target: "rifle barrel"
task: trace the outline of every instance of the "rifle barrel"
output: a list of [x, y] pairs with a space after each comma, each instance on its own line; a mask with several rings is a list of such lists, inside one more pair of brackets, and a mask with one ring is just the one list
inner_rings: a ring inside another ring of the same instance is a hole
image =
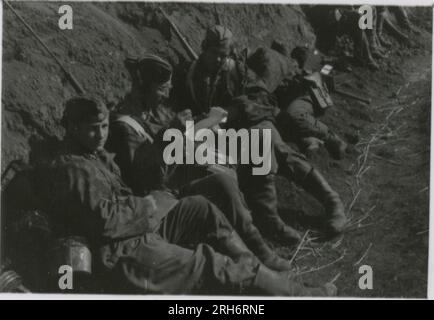
[[368, 98], [368, 99], [360, 97], [351, 93], [344, 91], [336, 88], [332, 91], [345, 97], [346, 97], [357, 100], [361, 101], [365, 103], [369, 104], [371, 103], [371, 99]]
[[67, 78], [78, 94], [82, 94], [85, 92], [84, 90], [79, 83], [75, 78], [62, 64], [54, 54], [42, 40], [36, 33], [30, 25], [19, 15], [8, 1], [4, 1], [4, 2], [9, 8], [23, 24], [30, 32], [56, 62], [65, 74]]
[[179, 30], [176, 25], [170, 18], [161, 6], [159, 9], [165, 18], [169, 23], [171, 27], [174, 31], [177, 36], [180, 40], [187, 52], [193, 60], [197, 60], [198, 56], [194, 50], [189, 44], [188, 42]]

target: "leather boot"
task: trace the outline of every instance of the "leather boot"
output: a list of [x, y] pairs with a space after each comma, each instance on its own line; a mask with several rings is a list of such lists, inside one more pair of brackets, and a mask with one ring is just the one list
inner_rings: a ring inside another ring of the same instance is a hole
[[331, 156], [335, 159], [339, 160], [343, 158], [345, 154], [347, 147], [347, 145], [339, 136], [332, 132], [330, 132], [325, 142], [325, 145]]
[[333, 190], [324, 177], [316, 169], [312, 169], [310, 173], [306, 177], [302, 184], [303, 188], [312, 195], [319, 201], [322, 203], [325, 209], [326, 216], [325, 227], [325, 232], [331, 235], [340, 234], [344, 229], [347, 219], [345, 215], [345, 209], [337, 192]]
[[279, 215], [277, 208], [277, 193], [275, 183], [275, 174], [270, 174], [265, 176], [253, 176], [244, 190], [248, 204], [250, 208], [256, 225], [260, 227], [261, 233], [276, 240], [281, 243], [290, 246], [298, 243], [301, 239], [300, 233], [296, 230], [286, 225]]
[[262, 237], [257, 228], [251, 223], [243, 237], [246, 244], [259, 259], [264, 265], [273, 270], [278, 271], [286, 271], [291, 269], [289, 261], [278, 256], [268, 245]]
[[260, 266], [253, 283], [253, 288], [263, 294], [279, 296], [298, 296], [323, 297], [336, 296], [337, 292], [336, 286], [332, 284], [328, 284], [318, 287], [306, 287], [299, 279], [287, 272], [278, 273], [269, 269], [264, 266]]
[[221, 237], [218, 241], [217, 245], [220, 251], [224, 254], [237, 261], [241, 256], [254, 256], [240, 237], [234, 229], [229, 235], [225, 237]]
[[276, 222], [273, 226], [273, 232], [268, 235], [281, 243], [291, 246], [297, 244], [298, 244], [302, 237], [299, 231], [287, 225], [280, 219], [279, 218], [280, 222]]

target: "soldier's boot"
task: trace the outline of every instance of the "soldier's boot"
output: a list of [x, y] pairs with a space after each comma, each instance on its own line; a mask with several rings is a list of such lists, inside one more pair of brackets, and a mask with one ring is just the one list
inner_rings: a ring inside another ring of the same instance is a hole
[[280, 219], [280, 223], [278, 223], [274, 224], [271, 230], [273, 230], [272, 237], [276, 240], [287, 245], [294, 245], [299, 243], [302, 237], [299, 231], [287, 225], [281, 220]]
[[278, 256], [275, 252], [271, 252], [267, 257], [262, 260], [261, 260], [264, 265], [273, 270], [278, 272], [283, 271], [287, 271], [291, 269], [291, 265], [288, 260], [282, 258]]
[[344, 206], [337, 192], [333, 190], [324, 177], [316, 169], [312, 169], [310, 173], [306, 177], [302, 183], [303, 188], [323, 204], [326, 215], [326, 219], [324, 223], [324, 231], [330, 235], [335, 235], [341, 233], [344, 229], [347, 222]]
[[283, 244], [290, 246], [297, 244], [301, 239], [301, 235], [298, 231], [287, 225], [284, 222], [279, 216], [277, 208], [277, 193], [275, 185], [275, 174], [271, 174], [264, 176], [253, 176], [254, 180], [250, 180], [250, 184], [247, 191], [245, 193], [248, 199], [248, 204], [252, 212], [256, 225], [260, 227], [261, 233]]
[[246, 245], [240, 237], [235, 230], [228, 235], [224, 237], [220, 237], [217, 245], [220, 251], [224, 254], [237, 261], [241, 256], [254, 256], [253, 254]]
[[287, 272], [278, 273], [260, 265], [253, 284], [254, 289], [259, 290], [262, 294], [280, 296], [297, 296], [320, 297], [336, 296], [337, 292], [337, 289], [335, 285], [328, 283], [322, 286], [316, 287], [307, 287], [298, 279], [293, 275]]
[[343, 158], [345, 154], [347, 147], [347, 145], [339, 136], [332, 132], [329, 132], [327, 139], [325, 141], [325, 146], [333, 158], [339, 160]]
[[263, 264], [269, 268], [276, 271], [283, 271], [290, 270], [290, 265], [289, 261], [280, 257], [270, 248], [261, 235], [256, 227], [251, 223], [246, 233], [243, 237], [247, 245]]
[[261, 222], [257, 224], [260, 225], [264, 235], [280, 243], [285, 245], [290, 246], [298, 244], [302, 237], [299, 231], [286, 224], [280, 217], [277, 212], [277, 208], [273, 208], [276, 210], [265, 210], [262, 212], [265, 216], [260, 219]]

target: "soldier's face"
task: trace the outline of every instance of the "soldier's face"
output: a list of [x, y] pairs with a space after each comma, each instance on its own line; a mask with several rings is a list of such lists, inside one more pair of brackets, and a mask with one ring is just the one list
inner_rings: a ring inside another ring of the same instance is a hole
[[222, 47], [211, 47], [206, 50], [203, 54], [203, 59], [207, 68], [211, 71], [216, 72], [229, 56], [230, 54], [230, 48], [229, 46], [226, 46]]
[[87, 150], [92, 152], [98, 150], [103, 149], [108, 136], [109, 124], [109, 120], [107, 116], [105, 119], [99, 122], [91, 123], [82, 123], [78, 125], [74, 128], [73, 135], [78, 143]]
[[147, 101], [146, 106], [148, 107], [152, 107], [157, 106], [161, 104], [166, 100], [169, 98], [170, 92], [172, 87], [172, 83], [170, 78], [168, 81], [162, 84], [160, 83], [151, 83], [149, 87], [147, 88], [146, 92], [146, 99]]

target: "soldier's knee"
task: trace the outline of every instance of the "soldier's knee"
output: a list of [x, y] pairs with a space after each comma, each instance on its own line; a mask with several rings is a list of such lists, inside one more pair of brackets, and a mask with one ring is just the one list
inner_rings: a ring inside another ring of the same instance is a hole
[[212, 181], [214, 187], [218, 190], [224, 194], [232, 195], [238, 188], [237, 185], [237, 181], [232, 177], [225, 173], [214, 173], [210, 178]]
[[195, 195], [193, 196], [189, 196], [184, 198], [183, 197], [181, 201], [184, 206], [188, 207], [189, 210], [199, 213], [206, 212], [209, 204], [208, 205], [209, 202], [204, 196], [200, 195]]
[[215, 205], [214, 205], [207, 199], [203, 196], [199, 195], [191, 196], [183, 198], [184, 204], [188, 206], [190, 212], [194, 213], [195, 221], [200, 222], [200, 221], [204, 222], [208, 222], [216, 220], [220, 220], [223, 214], [219, 211]]

